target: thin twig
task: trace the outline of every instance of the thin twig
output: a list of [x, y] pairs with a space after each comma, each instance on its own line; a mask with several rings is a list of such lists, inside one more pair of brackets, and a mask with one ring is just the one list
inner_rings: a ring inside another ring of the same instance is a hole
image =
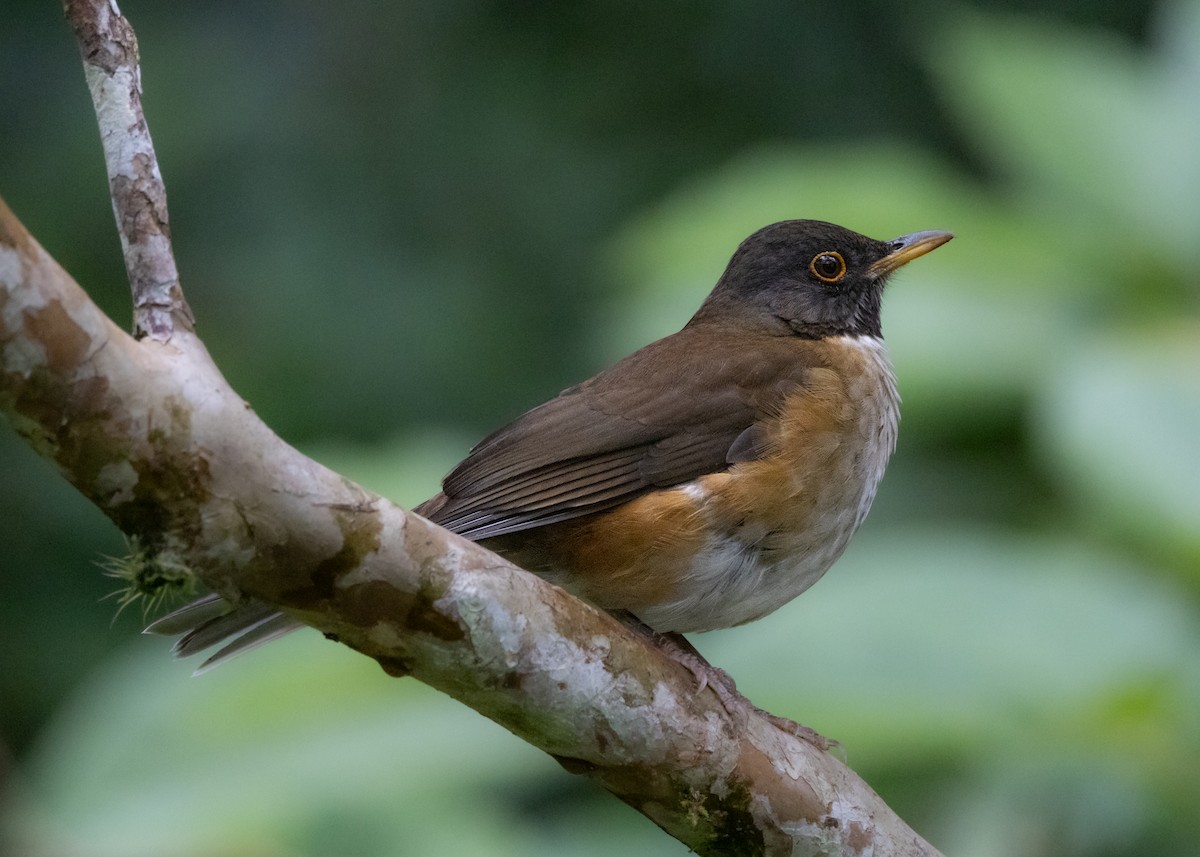
[[170, 237], [165, 188], [141, 105], [141, 82], [138, 47], [132, 26], [120, 13], [115, 0], [66, 0], [63, 8], [76, 36], [99, 126], [113, 206], [133, 295], [135, 336], [140, 339], [147, 336], [162, 343], [169, 340], [178, 324], [191, 331], [195, 321], [182, 293]]

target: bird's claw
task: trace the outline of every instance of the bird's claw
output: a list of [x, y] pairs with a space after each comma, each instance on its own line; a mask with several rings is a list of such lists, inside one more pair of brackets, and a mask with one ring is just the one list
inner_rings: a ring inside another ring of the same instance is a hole
[[688, 643], [677, 635], [656, 633], [655, 636], [666, 654], [689, 671], [697, 682], [697, 695], [707, 688], [711, 688], [728, 714], [735, 717], [752, 712], [787, 734], [805, 741], [821, 751], [827, 751], [839, 745], [837, 741], [825, 737], [815, 730], [784, 717], [772, 714], [756, 706], [746, 697], [738, 691], [734, 680], [726, 671], [712, 665]]

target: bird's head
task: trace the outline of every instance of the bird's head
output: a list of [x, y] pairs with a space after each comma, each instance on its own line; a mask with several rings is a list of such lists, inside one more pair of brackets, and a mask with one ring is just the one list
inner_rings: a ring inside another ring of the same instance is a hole
[[841, 335], [881, 336], [881, 301], [885, 282], [895, 269], [951, 240], [952, 233], [941, 231], [917, 232], [889, 241], [879, 241], [828, 222], [808, 220], [782, 221], [760, 229], [741, 243], [716, 286], [689, 324], [713, 322], [742, 325], [815, 339]]

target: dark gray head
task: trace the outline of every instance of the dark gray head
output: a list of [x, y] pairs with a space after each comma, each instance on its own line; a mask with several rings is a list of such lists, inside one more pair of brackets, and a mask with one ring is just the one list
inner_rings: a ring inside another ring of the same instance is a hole
[[910, 234], [890, 241], [879, 241], [828, 222], [808, 220], [781, 221], [759, 230], [741, 243], [714, 289], [689, 324], [717, 322], [751, 326], [814, 339], [840, 335], [881, 336], [880, 312], [883, 288], [889, 274], [907, 262], [938, 247], [953, 237], [950, 232], [930, 231]]

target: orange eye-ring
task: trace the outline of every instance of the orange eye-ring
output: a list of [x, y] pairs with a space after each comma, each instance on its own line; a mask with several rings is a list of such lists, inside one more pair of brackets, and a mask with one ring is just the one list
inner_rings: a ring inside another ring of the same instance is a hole
[[813, 257], [809, 266], [812, 273], [822, 281], [832, 283], [839, 281], [845, 275], [847, 268], [846, 264], [840, 253], [831, 250], [822, 252]]

